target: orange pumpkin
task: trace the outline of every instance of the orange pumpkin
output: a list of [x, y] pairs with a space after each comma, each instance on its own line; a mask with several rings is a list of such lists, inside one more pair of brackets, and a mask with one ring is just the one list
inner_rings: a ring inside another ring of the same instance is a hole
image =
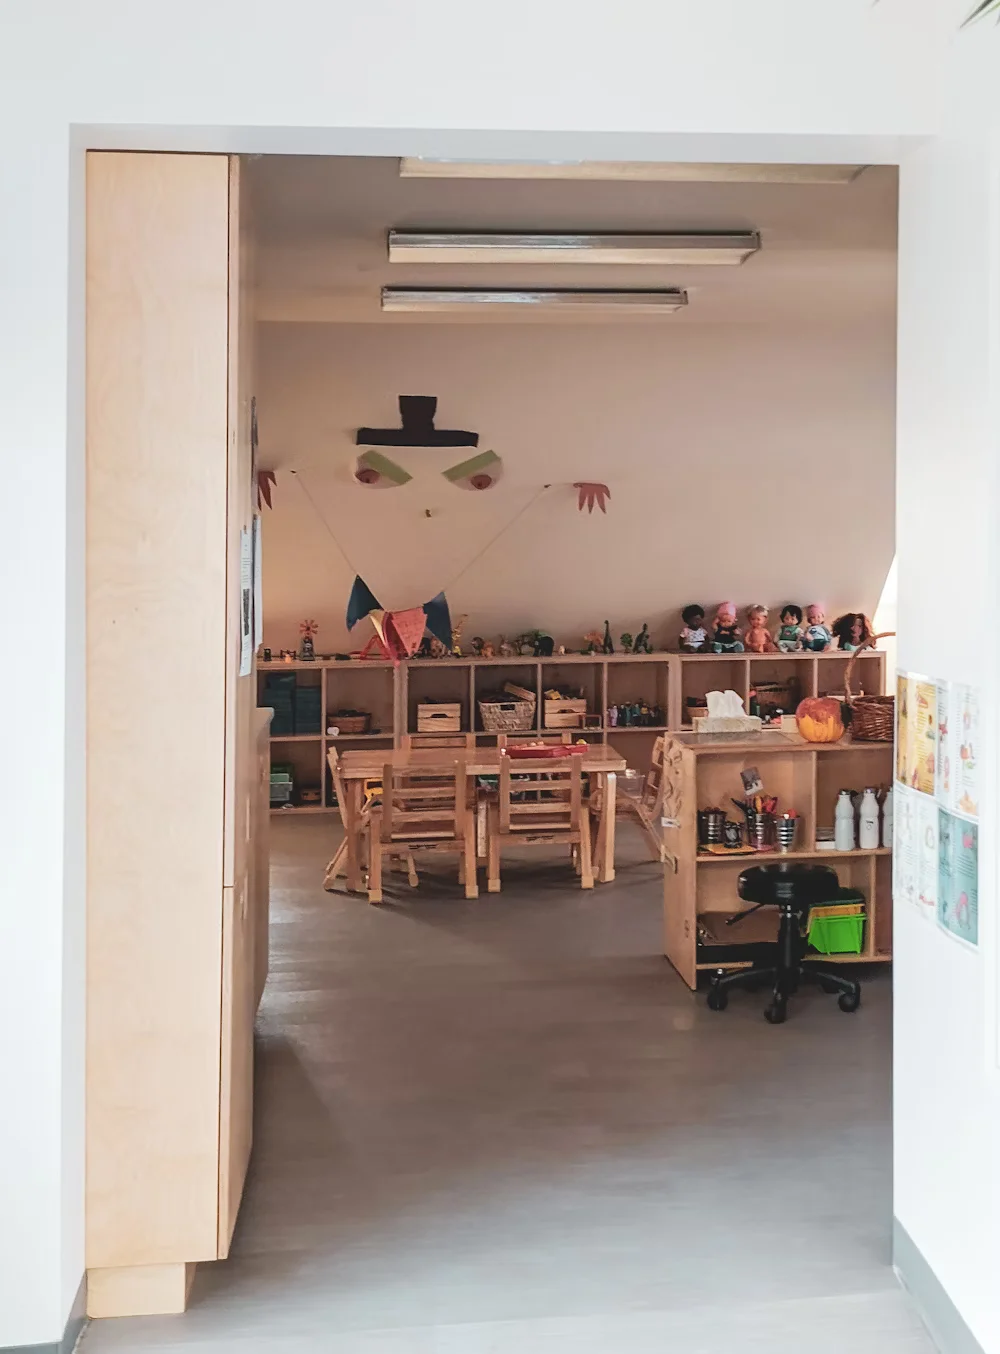
[[796, 717], [798, 729], [803, 738], [814, 743], [835, 742], [843, 736], [845, 729], [842, 717], [841, 702], [831, 697], [814, 697], [805, 699], [800, 703], [796, 711]]

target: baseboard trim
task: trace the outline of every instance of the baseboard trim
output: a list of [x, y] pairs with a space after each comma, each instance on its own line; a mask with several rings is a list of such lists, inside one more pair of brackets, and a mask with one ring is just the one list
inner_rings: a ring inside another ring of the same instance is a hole
[[893, 1266], [901, 1282], [913, 1299], [923, 1322], [941, 1354], [984, 1354], [983, 1350], [921, 1252], [898, 1219], [893, 1219]]
[[73, 1354], [87, 1321], [86, 1314], [86, 1277], [84, 1274], [76, 1295], [62, 1337], [59, 1341], [29, 1345], [0, 1347], [0, 1354]]

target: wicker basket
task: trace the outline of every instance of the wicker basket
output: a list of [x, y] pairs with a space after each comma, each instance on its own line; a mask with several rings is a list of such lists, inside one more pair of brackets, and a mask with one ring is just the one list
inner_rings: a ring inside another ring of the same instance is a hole
[[[856, 741], [892, 742], [895, 728], [895, 697], [883, 695], [877, 696], [853, 696], [851, 690], [851, 677], [857, 657], [864, 649], [858, 649], [850, 657], [845, 674], [845, 689], [846, 701], [852, 712], [851, 727], [852, 738]], [[894, 631], [874, 635], [866, 647], [874, 648], [877, 640], [894, 636]]]
[[327, 722], [330, 727], [336, 726], [339, 730], [340, 735], [352, 735], [368, 733], [371, 723], [371, 714], [367, 713], [348, 714], [333, 712]]
[[534, 729], [536, 701], [532, 693], [509, 682], [502, 693], [495, 693], [478, 701], [483, 730], [488, 733], [526, 732]]

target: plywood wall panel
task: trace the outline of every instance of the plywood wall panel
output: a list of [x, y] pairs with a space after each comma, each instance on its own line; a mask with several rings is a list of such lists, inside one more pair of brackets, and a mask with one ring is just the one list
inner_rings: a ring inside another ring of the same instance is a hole
[[217, 1246], [225, 702], [229, 165], [226, 157], [99, 153], [89, 155], [87, 184], [88, 1052], [87, 1268], [161, 1264], [215, 1257]]

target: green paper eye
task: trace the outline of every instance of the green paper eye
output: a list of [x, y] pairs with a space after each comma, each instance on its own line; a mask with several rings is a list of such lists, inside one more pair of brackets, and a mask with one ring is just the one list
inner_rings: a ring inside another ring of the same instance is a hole
[[358, 457], [354, 473], [354, 477], [357, 482], [367, 487], [378, 488], [400, 487], [410, 481], [412, 476], [394, 461], [377, 451], [369, 450]]
[[444, 477], [460, 488], [477, 491], [483, 491], [493, 487], [502, 474], [503, 466], [502, 459], [490, 450], [479, 454], [444, 471]]

